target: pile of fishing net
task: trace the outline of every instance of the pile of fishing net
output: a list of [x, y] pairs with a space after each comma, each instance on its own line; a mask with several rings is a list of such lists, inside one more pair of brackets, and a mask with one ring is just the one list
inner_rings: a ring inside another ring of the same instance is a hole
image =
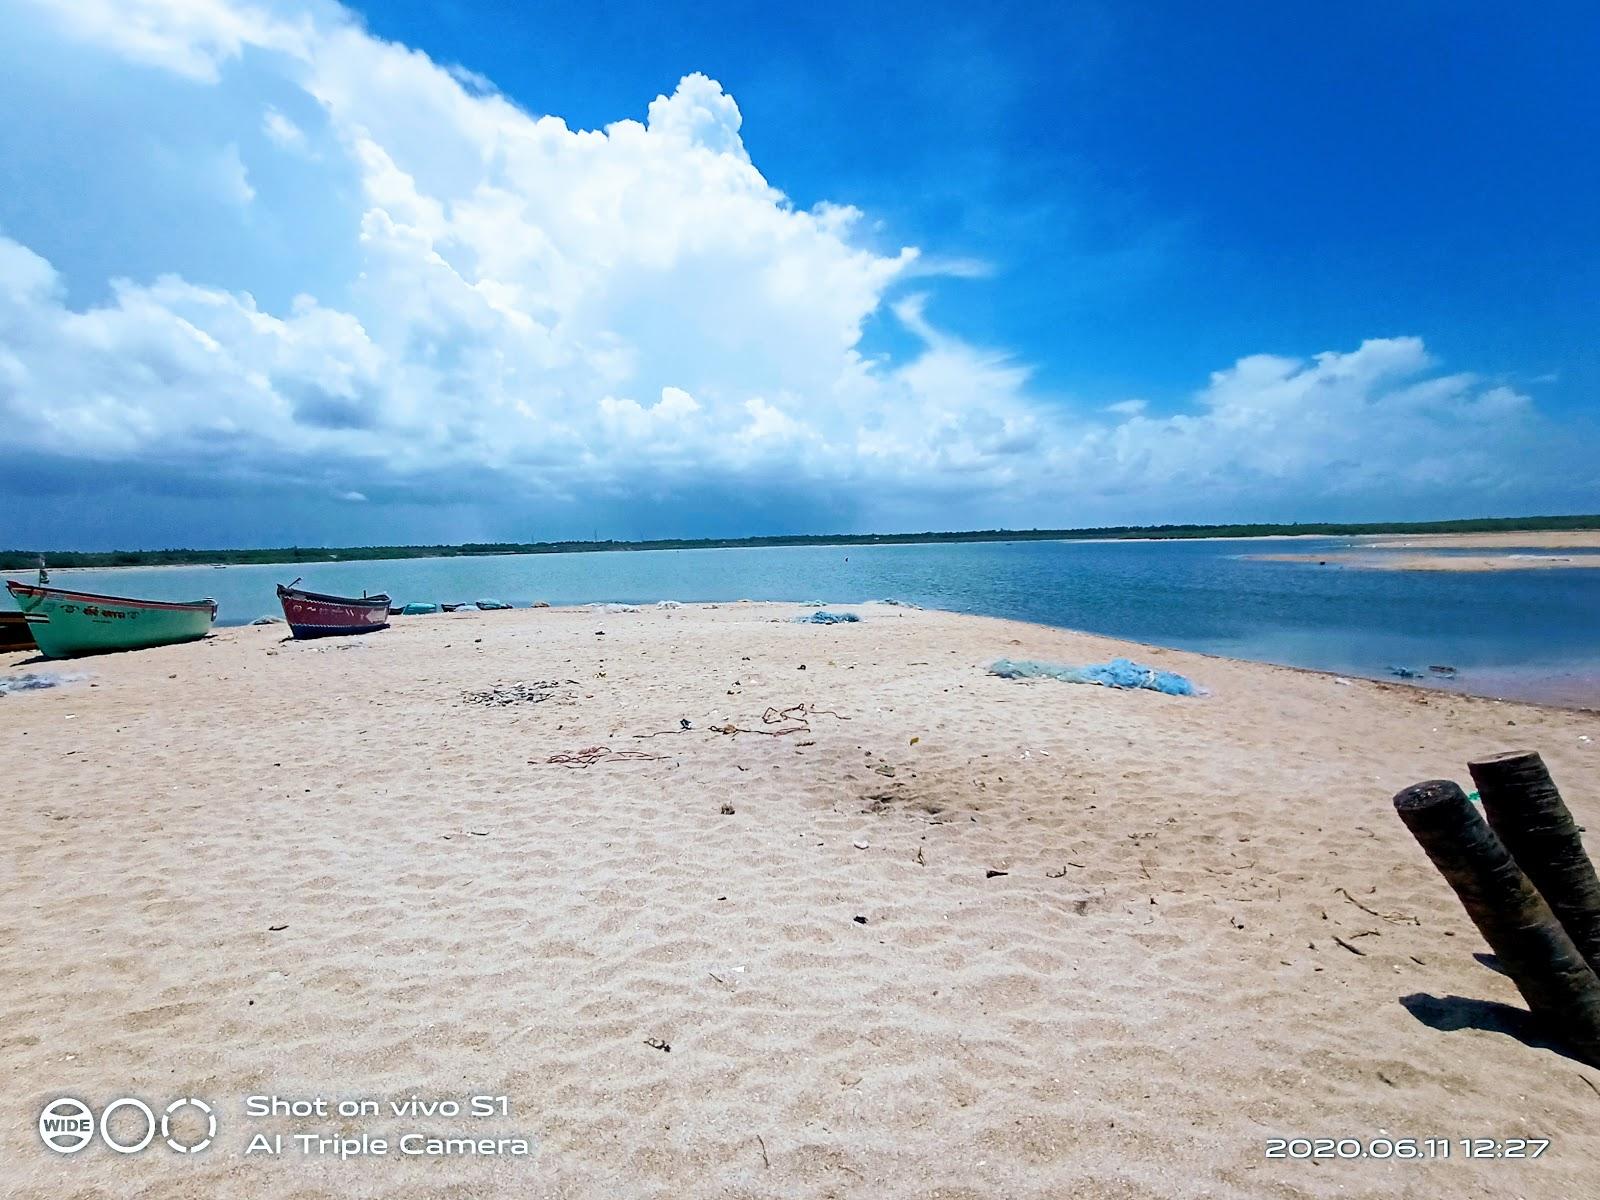
[[1077, 666], [1030, 661], [997, 660], [990, 668], [990, 674], [1009, 679], [1051, 678], [1071, 683], [1093, 684], [1120, 689], [1147, 689], [1178, 696], [1196, 696], [1204, 694], [1193, 682], [1181, 675], [1148, 667], [1124, 658], [1115, 658], [1106, 663]]

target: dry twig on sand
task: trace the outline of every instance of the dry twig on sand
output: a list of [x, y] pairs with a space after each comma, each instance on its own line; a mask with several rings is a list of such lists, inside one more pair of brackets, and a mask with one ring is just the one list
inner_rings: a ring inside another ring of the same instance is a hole
[[1399, 913], [1384, 913], [1373, 909], [1361, 903], [1344, 888], [1340, 887], [1334, 890], [1363, 912], [1388, 922], [1421, 926], [1420, 918], [1411, 915]]

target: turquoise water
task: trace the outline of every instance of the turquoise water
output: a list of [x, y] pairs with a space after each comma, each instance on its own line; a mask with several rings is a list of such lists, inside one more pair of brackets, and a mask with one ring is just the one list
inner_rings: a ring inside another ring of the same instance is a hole
[[1311, 563], [1261, 561], [1247, 556], [1277, 552], [1311, 553], [1347, 547], [1343, 541], [1295, 539], [1278, 541], [1054, 542], [650, 551], [314, 564], [59, 572], [55, 581], [78, 588], [161, 599], [217, 598], [221, 624], [239, 624], [279, 611], [273, 587], [300, 574], [309, 589], [334, 593], [389, 592], [396, 604], [413, 601], [457, 602], [486, 597], [529, 603], [773, 600], [824, 601], [833, 606], [891, 597], [930, 607], [1020, 619], [1174, 647], [1380, 678], [1394, 665], [1422, 671], [1434, 664], [1455, 666], [1460, 673], [1450, 686], [1486, 694], [1600, 705], [1600, 569], [1456, 573], [1335, 569]]

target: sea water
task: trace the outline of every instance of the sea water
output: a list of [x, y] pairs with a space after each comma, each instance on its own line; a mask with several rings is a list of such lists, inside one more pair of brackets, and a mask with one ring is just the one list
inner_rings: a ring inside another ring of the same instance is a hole
[[[1311, 555], [1350, 547], [1342, 538], [1184, 541], [1066, 541], [662, 550], [213, 567], [145, 568], [54, 573], [59, 585], [157, 599], [216, 598], [223, 626], [280, 614], [273, 585], [301, 576], [306, 589], [342, 594], [387, 591], [395, 601], [468, 602], [490, 595], [522, 607], [539, 599], [554, 604], [816, 600], [835, 606], [891, 597], [928, 607], [1026, 620], [1160, 645], [1377, 678], [1390, 678], [1391, 666], [1421, 672], [1426, 682], [1486, 694], [1600, 705], [1600, 568], [1457, 573], [1371, 570], [1254, 557], [1287, 552]], [[1454, 680], [1428, 678], [1431, 665], [1457, 668]]]

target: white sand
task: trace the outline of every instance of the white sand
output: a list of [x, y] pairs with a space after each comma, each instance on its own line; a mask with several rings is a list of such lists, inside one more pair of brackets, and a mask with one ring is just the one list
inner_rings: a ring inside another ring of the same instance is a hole
[[1441, 548], [1472, 549], [1538, 548], [1549, 549], [1600, 549], [1600, 530], [1562, 530], [1558, 531], [1504, 531], [1470, 534], [1465, 533], [1398, 535], [1374, 535], [1369, 539], [1361, 539], [1374, 548], [1387, 549], [1415, 549], [1424, 550]]
[[1345, 551], [1330, 551], [1318, 553], [1283, 553], [1250, 555], [1245, 557], [1266, 561], [1315, 562], [1321, 564], [1361, 569], [1407, 571], [1480, 572], [1563, 568], [1600, 569], [1600, 554], [1590, 553], [1567, 556], [1544, 554], [1494, 554], [1468, 555], [1433, 553], [1413, 553]]
[[[1600, 1136], [1600, 1072], [1478, 1022], [1489, 1004], [1519, 1005], [1511, 983], [1473, 958], [1486, 947], [1389, 806], [1399, 786], [1437, 775], [1465, 780], [1467, 758], [1516, 746], [1540, 749], [1581, 820], [1600, 821], [1595, 717], [1145, 648], [1015, 623], [867, 605], [857, 626], [791, 625], [794, 606], [731, 605], [633, 613], [548, 610], [411, 618], [366, 639], [280, 644], [281, 626], [226, 630], [205, 643], [88, 660], [92, 682], [0, 699], [0, 774], [8, 779], [0, 892], [0, 1195], [126, 1197], [1087, 1197], [1574, 1197], [1594, 1195]], [[64, 1093], [101, 1105], [118, 1096], [210, 1098], [223, 1118], [217, 1144], [191, 1160], [158, 1148], [125, 1158], [96, 1146], [68, 1160], [44, 1151], [34, 1130], [42, 1104]], [[533, 1159], [244, 1157], [250, 1133], [531, 1132], [540, 1149]], [[1551, 1138], [1539, 1161], [1309, 1162], [1265, 1160], [1269, 1136]], [[509, 1119], [250, 1120], [242, 1100], [253, 1093], [384, 1098], [507, 1095]], [[1090, 662], [1121, 652], [1190, 675], [1213, 692], [1202, 700], [986, 676], [996, 656]], [[561, 681], [548, 702], [489, 709], [462, 704], [462, 691], [536, 679]], [[763, 729], [762, 710], [806, 703], [829, 711], [797, 735], [719, 734], [713, 724]], [[546, 759], [595, 744], [664, 756], [568, 769]]]

